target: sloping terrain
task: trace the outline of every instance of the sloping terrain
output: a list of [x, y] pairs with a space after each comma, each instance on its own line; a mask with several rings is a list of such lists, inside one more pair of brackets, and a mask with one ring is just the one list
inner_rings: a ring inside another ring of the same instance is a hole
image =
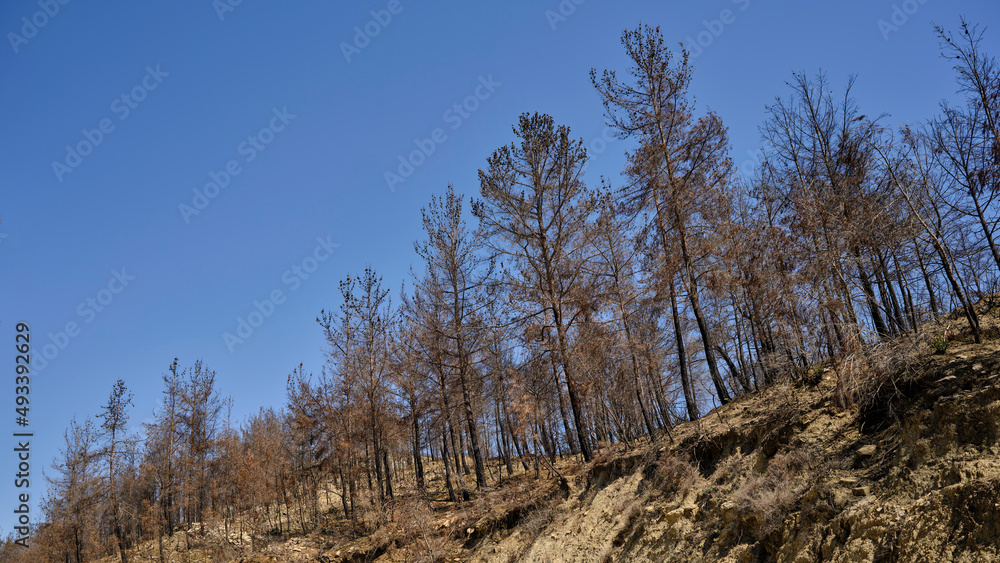
[[[604, 448], [595, 462], [580, 465], [569, 459], [526, 471], [455, 506], [441, 497], [441, 476], [429, 471], [428, 498], [407, 490], [372, 519], [351, 524], [339, 517], [336, 503], [326, 506], [323, 530], [285, 540], [263, 543], [225, 535], [219, 526], [179, 533], [167, 541], [165, 561], [319, 562], [364, 561], [597, 562], [611, 561], [848, 562], [1000, 562], [1000, 340], [979, 344], [953, 342], [946, 353], [935, 354], [925, 338], [891, 345], [800, 374], [797, 378], [742, 397], [631, 451], [620, 445]], [[134, 551], [137, 560], [160, 561], [159, 546], [148, 544]]]
[[836, 366], [814, 374], [812, 382], [776, 386], [721, 407], [699, 421], [678, 426], [655, 447], [627, 455], [602, 458], [570, 479], [567, 500], [552, 503], [553, 520], [532, 538], [519, 531], [482, 540], [469, 558], [475, 561], [730, 561], [734, 562], [775, 561], [801, 562], [824, 561], [1000, 561], [1000, 352], [995, 344], [959, 346], [944, 355], [919, 354], [898, 372], [860, 387], [866, 396], [859, 406], [843, 408], [838, 400], [842, 393]]

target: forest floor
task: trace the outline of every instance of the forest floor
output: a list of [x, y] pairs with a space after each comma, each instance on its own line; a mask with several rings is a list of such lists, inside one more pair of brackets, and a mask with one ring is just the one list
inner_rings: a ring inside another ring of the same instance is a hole
[[[521, 473], [459, 505], [446, 502], [439, 491], [426, 498], [409, 491], [390, 504], [380, 521], [367, 522], [367, 533], [348, 535], [337, 504], [330, 505], [322, 531], [264, 545], [243, 547], [199, 535], [193, 549], [184, 549], [183, 533], [175, 534], [167, 550], [167, 561], [313, 562], [367, 561], [602, 562], [606, 561], [849, 562], [900, 561], [1000, 561], [1000, 324], [994, 311], [983, 317], [984, 344], [972, 344], [957, 318], [925, 329], [922, 333], [809, 372], [739, 398], [696, 421], [679, 424], [653, 442], [628, 450], [620, 445], [604, 448], [594, 462], [583, 464], [568, 458], [548, 467]], [[933, 334], [954, 334], [945, 353], [936, 353], [930, 343]], [[135, 561], [160, 561], [156, 545], [136, 549]], [[429, 490], [441, 489], [440, 477], [432, 475]]]

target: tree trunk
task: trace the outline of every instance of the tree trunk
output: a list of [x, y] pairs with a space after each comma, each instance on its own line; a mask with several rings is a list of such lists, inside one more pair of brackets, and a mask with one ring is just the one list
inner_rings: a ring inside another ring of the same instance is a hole
[[470, 445], [472, 451], [477, 484], [477, 488], [482, 488], [487, 485], [483, 458], [480, 448], [478, 433], [472, 406], [471, 398], [467, 383], [465, 360], [462, 356], [462, 345], [460, 339], [459, 344], [459, 376], [462, 393]]
[[689, 419], [693, 421], [700, 417], [699, 410], [695, 399], [694, 392], [687, 366], [686, 354], [682, 328], [680, 322], [679, 313], [676, 298], [675, 288], [671, 280], [670, 285], [670, 294], [671, 310], [678, 356], [679, 371]]
[[558, 404], [566, 438], [571, 454], [575, 456], [578, 452], [569, 421], [569, 419], [566, 413], [565, 402], [562, 392], [563, 385], [558, 373], [558, 367], [555, 359], [556, 355], [556, 351], [554, 349], [549, 352], [550, 363], [558, 399]]
[[413, 456], [415, 477], [418, 490], [422, 492], [425, 490], [424, 471], [420, 446], [420, 436], [419, 417], [415, 411], [412, 415], [413, 445]]
[[593, 461], [593, 452], [589, 443], [586, 426], [583, 416], [582, 407], [576, 387], [572, 370], [572, 364], [569, 358], [569, 352], [568, 339], [565, 327], [562, 322], [561, 315], [558, 309], [555, 315], [560, 357], [561, 355], [571, 409], [573, 413], [580, 450], [585, 462]]
[[876, 331], [880, 338], [885, 338], [889, 334], [880, 312], [879, 306], [875, 299], [871, 282], [862, 262], [860, 249], [856, 246], [853, 251], [855, 262], [867, 305]]

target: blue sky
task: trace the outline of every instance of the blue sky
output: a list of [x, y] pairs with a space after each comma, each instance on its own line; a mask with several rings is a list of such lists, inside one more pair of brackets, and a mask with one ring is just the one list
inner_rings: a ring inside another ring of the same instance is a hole
[[[63, 432], [72, 417], [94, 416], [118, 377], [135, 393], [132, 424], [151, 418], [161, 391], [160, 378], [175, 356], [186, 366], [200, 358], [215, 371], [222, 394], [232, 396], [236, 421], [263, 406], [283, 404], [286, 377], [300, 362], [316, 373], [322, 364], [323, 336], [314, 320], [321, 309], [338, 306], [337, 281], [372, 264], [394, 291], [406, 278], [420, 230], [419, 209], [450, 183], [467, 196], [478, 192], [477, 172], [494, 149], [513, 140], [511, 127], [523, 111], [547, 112], [592, 147], [588, 179], [618, 181], [628, 143], [607, 139], [600, 102], [589, 81], [590, 67], [626, 69], [620, 33], [642, 22], [661, 26], [668, 42], [690, 42], [696, 69], [692, 90], [700, 108], [714, 109], [729, 127], [735, 163], [741, 167], [758, 146], [765, 105], [786, 93], [791, 71], [825, 71], [837, 89], [857, 73], [855, 95], [864, 114], [888, 113], [887, 124], [920, 123], [933, 115], [940, 100], [956, 96], [951, 66], [940, 57], [931, 21], [956, 30], [960, 14], [990, 27], [1000, 12], [995, 0], [945, 2], [941, 0], [811, 2], [728, 0], [692, 2], [527, 1], [493, 2], [241, 2], [106, 3], [11, 0], [0, 5], [0, 77], [3, 128], [0, 149], [0, 335], [9, 376], [0, 390], [0, 444], [0, 484], [0, 530], [13, 527], [14, 325], [29, 322], [36, 359], [51, 344], [31, 380], [32, 502], [44, 493], [42, 474], [62, 445]], [[259, 324], [240, 344], [223, 336], [239, 334], [240, 318]], [[1000, 30], [987, 29], [986, 49], [1000, 55]], [[386, 172], [398, 173], [403, 182], [387, 182]], [[411, 159], [412, 170], [400, 167], [400, 157]]]

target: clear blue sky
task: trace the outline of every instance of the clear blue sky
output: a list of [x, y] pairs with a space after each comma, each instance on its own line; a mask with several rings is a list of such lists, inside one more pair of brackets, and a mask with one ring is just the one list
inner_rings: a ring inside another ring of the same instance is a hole
[[[956, 29], [960, 14], [989, 27], [1000, 13], [996, 1], [891, 0], [828, 2], [717, 0], [696, 2], [524, 1], [498, 2], [245, 2], [226, 12], [227, 0], [153, 3], [11, 0], [0, 5], [0, 77], [3, 129], [0, 152], [0, 361], [7, 373], [0, 390], [0, 527], [5, 534], [13, 526], [14, 324], [28, 321], [36, 358], [48, 343], [51, 358], [31, 383], [32, 502], [44, 493], [43, 471], [57, 453], [70, 418], [95, 415], [118, 377], [135, 393], [134, 427], [151, 417], [161, 392], [160, 376], [176, 355], [185, 366], [200, 358], [217, 371], [221, 393], [234, 397], [234, 418], [284, 401], [286, 375], [300, 362], [317, 373], [323, 360], [318, 311], [338, 306], [337, 281], [372, 264], [395, 291], [406, 276], [420, 230], [419, 209], [450, 183], [467, 196], [478, 192], [477, 172], [493, 149], [512, 141], [511, 126], [522, 111], [547, 111], [595, 149], [588, 177], [595, 183], [602, 174], [617, 182], [627, 142], [602, 143], [603, 111], [587, 75], [590, 67], [625, 69], [620, 32], [641, 22], [660, 25], [668, 41], [696, 41], [694, 92], [699, 106], [717, 111], [729, 127], [737, 166], [760, 144], [758, 129], [767, 103], [786, 92], [792, 70], [825, 71], [838, 89], [855, 72], [857, 100], [866, 114], [890, 113], [889, 123], [922, 122], [955, 90], [951, 66], [939, 57], [931, 21]], [[244, 342], [228, 346], [224, 338], [277, 290], [280, 302]], [[385, 172], [399, 173], [399, 159], [420, 147], [427, 152], [404, 181], [389, 188]], [[986, 49], [1000, 55], [1000, 28], [988, 29]], [[213, 176], [227, 186], [200, 198]], [[79, 331], [61, 336], [71, 322]]]

